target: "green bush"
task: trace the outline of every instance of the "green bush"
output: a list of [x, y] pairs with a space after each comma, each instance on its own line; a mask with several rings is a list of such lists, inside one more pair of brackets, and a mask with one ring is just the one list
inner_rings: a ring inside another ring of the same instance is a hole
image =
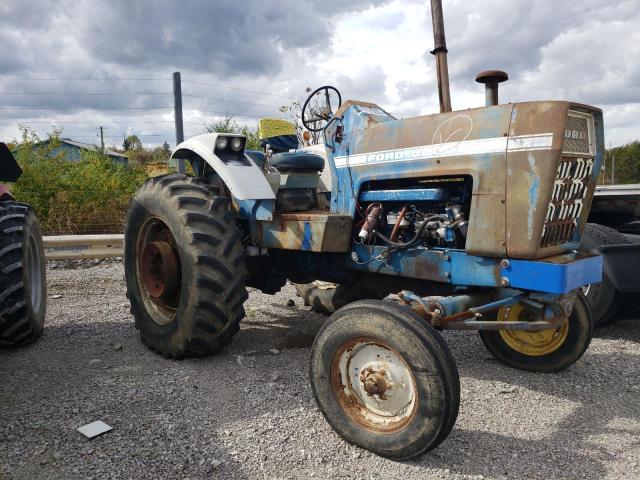
[[62, 155], [52, 156], [52, 152], [60, 144], [59, 131], [49, 135], [48, 142], [43, 142], [29, 130], [23, 129], [22, 141], [14, 145], [13, 152], [24, 173], [12, 188], [12, 192], [17, 200], [32, 205], [39, 217], [44, 234], [53, 235], [62, 234], [121, 233], [129, 200], [147, 176], [145, 170], [137, 164], [129, 165], [117, 164], [97, 149], [83, 152], [81, 161], [72, 162], [64, 159]]

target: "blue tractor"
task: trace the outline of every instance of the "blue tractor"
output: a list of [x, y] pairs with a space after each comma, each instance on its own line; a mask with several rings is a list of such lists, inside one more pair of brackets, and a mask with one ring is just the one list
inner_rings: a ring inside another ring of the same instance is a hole
[[275, 294], [286, 282], [305, 283], [318, 279], [377, 294], [397, 293], [399, 301], [363, 300], [348, 303], [333, 314], [319, 332], [311, 350], [310, 381], [319, 406], [329, 423], [345, 440], [391, 458], [408, 458], [437, 447], [452, 430], [458, 413], [460, 386], [455, 362], [438, 329], [478, 330], [485, 345], [497, 359], [515, 368], [551, 373], [571, 365], [583, 355], [591, 339], [592, 319], [580, 287], [600, 281], [602, 266], [600, 256], [577, 252], [603, 156], [603, 123], [600, 109], [563, 100], [498, 104], [496, 85], [507, 77], [502, 71], [483, 72], [476, 80], [486, 84], [487, 107], [451, 112], [441, 7], [436, 0], [432, 3], [441, 106], [440, 114], [398, 119], [376, 104], [342, 99], [335, 87], [322, 87], [311, 94], [303, 106], [302, 121], [308, 130], [321, 132], [323, 145], [300, 148], [295, 133], [285, 124], [264, 122], [262, 151], [245, 151], [245, 136], [232, 134], [203, 134], [177, 145], [172, 158], [188, 161], [192, 175], [177, 173], [148, 180], [131, 201], [125, 232], [125, 270], [130, 307], [143, 341], [152, 349], [170, 358], [208, 355], [229, 344], [238, 331], [248, 286]]

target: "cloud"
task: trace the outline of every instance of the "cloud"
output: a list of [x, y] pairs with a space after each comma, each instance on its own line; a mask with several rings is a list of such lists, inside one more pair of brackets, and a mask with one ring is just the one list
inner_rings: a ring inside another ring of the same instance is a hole
[[[541, 99], [565, 99], [593, 105], [604, 109], [606, 136], [616, 144], [630, 141], [640, 137], [639, 125], [629, 117], [625, 124], [609, 130], [610, 119], [619, 111], [615, 106], [626, 105], [628, 111], [640, 112], [640, 61], [640, 32], [637, 27], [640, 20], [640, 4], [633, 0], [614, 0], [604, 3], [598, 0], [575, 2], [568, 0], [549, 2], [545, 0], [465, 0], [444, 1], [444, 12], [453, 105], [455, 109], [480, 106], [484, 103], [483, 87], [474, 82], [476, 73], [489, 69], [501, 69], [509, 72], [510, 80], [499, 88], [501, 102], [510, 102]], [[424, 55], [424, 71], [430, 73], [430, 80], [402, 79], [394, 85], [399, 100], [412, 108], [421, 103], [423, 113], [437, 110], [437, 97], [428, 93], [436, 91], [432, 55]], [[425, 14], [422, 19], [426, 40], [432, 45], [431, 18]]]
[[[51, 128], [35, 121], [57, 121], [69, 135], [95, 135], [96, 128], [103, 124], [116, 143], [122, 132], [160, 134], [167, 138], [147, 137], [150, 143], [173, 139], [171, 109], [141, 110], [156, 107], [172, 107], [171, 72], [182, 71], [186, 135], [197, 134], [212, 116], [231, 114], [248, 123], [256, 116], [277, 115], [279, 105], [304, 100], [305, 88], [333, 84], [343, 92], [343, 97], [375, 102], [401, 116], [435, 113], [438, 107], [434, 60], [428, 52], [433, 46], [428, 2], [393, 0], [356, 0], [350, 3], [333, 0], [232, 1], [116, 0], [99, 4], [88, 0], [59, 0], [54, 9], [45, 0], [3, 0], [0, 4], [0, 44], [4, 45], [0, 65], [0, 92], [78, 93], [114, 92], [120, 95], [0, 95], [0, 138], [16, 136], [18, 122], [33, 123], [43, 132]], [[483, 87], [473, 81], [480, 70], [498, 68], [509, 72], [510, 81], [501, 85], [501, 100], [568, 99], [600, 106], [605, 112], [606, 136], [615, 144], [640, 138], [637, 120], [640, 109], [640, 4], [635, 0], [585, 0], [579, 3], [572, 0], [443, 0], [454, 108], [459, 109], [483, 105]], [[93, 81], [67, 80], [92, 77]], [[158, 80], [123, 81], [131, 78]]]

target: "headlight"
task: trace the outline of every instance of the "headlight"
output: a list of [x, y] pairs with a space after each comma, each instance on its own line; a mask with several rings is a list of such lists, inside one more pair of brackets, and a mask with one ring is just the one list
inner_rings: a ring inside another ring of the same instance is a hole
[[243, 139], [240, 137], [234, 137], [231, 141], [231, 149], [235, 151], [239, 151], [242, 149], [243, 145]]
[[228, 138], [224, 136], [221, 136], [217, 138], [216, 143], [216, 148], [220, 150], [224, 150], [227, 147], [228, 143]]

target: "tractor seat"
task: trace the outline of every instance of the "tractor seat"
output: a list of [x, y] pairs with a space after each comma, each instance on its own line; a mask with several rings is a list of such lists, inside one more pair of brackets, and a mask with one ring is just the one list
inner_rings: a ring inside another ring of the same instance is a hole
[[318, 172], [324, 170], [324, 159], [318, 155], [301, 151], [296, 151], [292, 152], [287, 152], [273, 153], [270, 164], [279, 170], [302, 170]]
[[[270, 160], [271, 165], [280, 171], [295, 171], [318, 172], [324, 170], [324, 158], [318, 155], [302, 151], [298, 151], [299, 143], [296, 131], [296, 126], [292, 123], [285, 120], [264, 118], [259, 121], [259, 128], [260, 146], [263, 148], [269, 148], [273, 153]], [[264, 155], [257, 151], [244, 151], [259, 166], [263, 168], [265, 160]]]

